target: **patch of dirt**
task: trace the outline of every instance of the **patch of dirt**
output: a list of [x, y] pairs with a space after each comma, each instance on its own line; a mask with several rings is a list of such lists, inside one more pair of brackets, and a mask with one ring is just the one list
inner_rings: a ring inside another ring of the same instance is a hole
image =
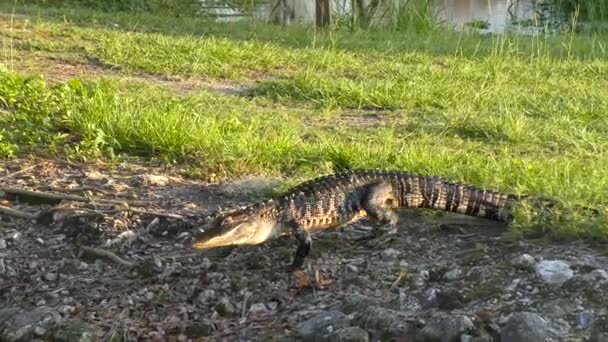
[[[600, 248], [576, 241], [561, 244], [529, 241], [511, 242], [500, 238], [505, 225], [455, 215], [412, 210], [401, 212], [400, 232], [394, 236], [356, 242], [372, 229], [366, 221], [315, 234], [312, 251], [304, 271], [291, 275], [284, 271], [295, 249], [295, 242], [285, 237], [255, 246], [194, 251], [189, 247], [193, 230], [216, 208], [251, 203], [254, 192], [270, 189], [274, 182], [255, 179], [220, 185], [185, 179], [175, 170], [131, 164], [113, 166], [73, 164], [39, 158], [0, 163], [0, 186], [92, 197], [99, 200], [90, 203], [65, 201], [59, 204], [67, 209], [87, 208], [92, 215], [71, 216], [55, 213], [41, 222], [5, 215], [0, 215], [0, 332], [6, 335], [20, 328], [11, 318], [19, 313], [19, 323], [31, 319], [32, 323], [22, 330], [40, 337], [53, 333], [52, 325], [79, 321], [76, 330], [93, 332], [102, 341], [121, 335], [121, 340], [217, 341], [328, 340], [327, 335], [351, 336], [358, 333], [363, 341], [411, 341], [414, 336], [434, 333], [432, 328], [457, 340], [496, 341], [502, 330], [513, 329], [512, 313], [528, 311], [543, 317], [532, 321], [549, 341], [577, 341], [602, 332], [600, 323], [607, 312], [608, 284], [607, 259]], [[58, 204], [33, 203], [0, 191], [0, 205], [33, 214]], [[550, 284], [537, 270], [543, 260], [565, 262], [567, 270], [556, 270], [566, 281]], [[462, 328], [443, 327], [435, 320], [443, 314], [463, 321]], [[126, 201], [140, 211], [123, 211], [121, 205], [100, 200]], [[46, 320], [38, 319], [42, 312], [49, 313]], [[118, 259], [99, 252], [108, 250]]]
[[245, 93], [250, 89], [251, 85], [240, 84], [223, 81], [209, 81], [198, 78], [193, 78], [183, 79], [179, 77], [175, 77], [160, 75], [155, 75], [141, 72], [126, 74], [103, 64], [93, 59], [87, 59], [88, 63], [83, 63], [69, 62], [60, 58], [54, 58], [39, 56], [19, 56], [18, 60], [6, 61], [5, 64], [18, 72], [29, 74], [42, 74], [52, 84], [61, 83], [75, 78], [86, 77], [97, 77], [118, 78], [129, 81], [144, 82], [161, 86], [169, 89], [179, 94], [186, 94], [195, 91], [205, 90], [223, 95], [240, 95]]

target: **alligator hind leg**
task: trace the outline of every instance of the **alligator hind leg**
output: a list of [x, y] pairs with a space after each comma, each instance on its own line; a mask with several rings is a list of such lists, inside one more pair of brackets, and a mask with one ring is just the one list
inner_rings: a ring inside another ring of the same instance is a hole
[[297, 241], [298, 246], [297, 247], [292, 264], [286, 268], [288, 272], [292, 272], [302, 267], [305, 259], [309, 254], [312, 246], [312, 239], [309, 233], [304, 230], [301, 226], [294, 222], [291, 222], [290, 224], [293, 234]]
[[394, 208], [397, 207], [397, 199], [393, 194], [391, 184], [382, 183], [373, 186], [369, 188], [367, 194], [362, 202], [362, 206], [370, 218], [380, 223], [380, 226], [375, 226], [371, 238], [376, 238], [380, 236], [397, 234], [399, 217], [394, 211]]

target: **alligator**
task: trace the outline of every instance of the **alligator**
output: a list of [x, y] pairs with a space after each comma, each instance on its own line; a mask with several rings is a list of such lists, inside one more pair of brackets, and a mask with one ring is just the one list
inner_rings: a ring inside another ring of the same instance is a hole
[[513, 218], [513, 208], [521, 199], [528, 197], [488, 190], [470, 185], [451, 182], [441, 177], [420, 175], [404, 171], [365, 169], [341, 172], [312, 179], [294, 187], [285, 193], [251, 205], [212, 215], [210, 228], [195, 235], [192, 245], [195, 250], [234, 245], [255, 245], [285, 235], [293, 235], [298, 243], [293, 262], [287, 267], [287, 271], [294, 271], [302, 267], [305, 259], [310, 253], [312, 244], [311, 233], [319, 230], [344, 226], [366, 216], [377, 223], [374, 228], [374, 233], [393, 234], [397, 231], [398, 216], [394, 211], [399, 208], [426, 208], [440, 210], [509, 223]]

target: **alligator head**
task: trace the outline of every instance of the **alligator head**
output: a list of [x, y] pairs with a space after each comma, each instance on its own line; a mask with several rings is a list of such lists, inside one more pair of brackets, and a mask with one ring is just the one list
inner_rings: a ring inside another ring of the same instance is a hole
[[274, 228], [275, 224], [273, 220], [269, 220], [267, 215], [264, 212], [265, 207], [257, 204], [256, 206], [241, 208], [218, 214], [211, 219], [211, 223], [207, 229], [200, 233], [195, 235], [193, 246], [196, 249], [204, 249], [234, 245], [252, 245], [259, 244], [269, 239], [274, 233]]

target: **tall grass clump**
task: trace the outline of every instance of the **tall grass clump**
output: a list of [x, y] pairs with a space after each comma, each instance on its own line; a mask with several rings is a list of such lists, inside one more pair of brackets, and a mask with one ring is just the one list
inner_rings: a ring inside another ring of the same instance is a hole
[[338, 26], [348, 26], [352, 29], [358, 30], [360, 29], [367, 30], [394, 31], [424, 33], [436, 30], [440, 27], [440, 23], [433, 9], [433, 0], [399, 0], [397, 1], [383, 1], [371, 2], [367, 6], [362, 8], [356, 7], [352, 16], [345, 18], [339, 18], [338, 22]]

